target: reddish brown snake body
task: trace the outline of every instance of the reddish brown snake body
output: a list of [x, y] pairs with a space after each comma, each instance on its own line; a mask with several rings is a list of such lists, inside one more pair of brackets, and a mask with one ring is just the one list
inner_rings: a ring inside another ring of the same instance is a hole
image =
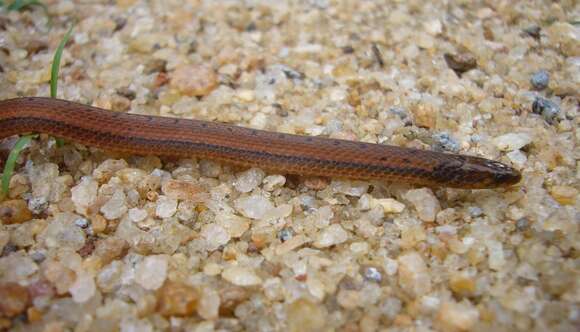
[[430, 186], [464, 188], [489, 188], [507, 186], [517, 183], [521, 177], [517, 170], [498, 162], [477, 157], [342, 140], [286, 134], [251, 129], [225, 124], [193, 120], [119, 113], [71, 102], [49, 98], [31, 97], [0, 101], [0, 138], [23, 133], [44, 133], [106, 150], [145, 155], [157, 155], [190, 157], [194, 156], [242, 166], [253, 166], [279, 172], [304, 175], [362, 179], [376, 179]]

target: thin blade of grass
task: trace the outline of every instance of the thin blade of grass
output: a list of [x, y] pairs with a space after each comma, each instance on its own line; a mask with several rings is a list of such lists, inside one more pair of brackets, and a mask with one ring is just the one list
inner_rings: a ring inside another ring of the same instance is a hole
[[[74, 26], [72, 24], [66, 33], [60, 43], [55, 53], [52, 64], [51, 71], [50, 87], [51, 97], [53, 98], [57, 98], [58, 79], [60, 64], [62, 55], [64, 48], [70, 37], [72, 30]], [[56, 138], [56, 143], [58, 147], [62, 147], [64, 145], [64, 141], [60, 138]]]
[[48, 10], [48, 8], [45, 4], [38, 0], [15, 0], [9, 3], [5, 3], [4, 1], [0, 1], [0, 7], [6, 6], [6, 10], [11, 11], [18, 11], [26, 9], [30, 7], [36, 6], [41, 7], [45, 14], [47, 18], [47, 24], [49, 28], [52, 24], [52, 20]]
[[7, 10], [18, 11], [24, 9], [27, 7], [38, 6], [42, 7], [46, 12], [47, 10], [47, 6], [38, 0], [15, 0], [7, 6]]
[[14, 171], [16, 162], [18, 157], [21, 152], [28, 144], [35, 135], [28, 135], [24, 136], [21, 136], [12, 149], [9, 155], [5, 164], [4, 169], [2, 176], [2, 198], [7, 197], [9, 192], [9, 188], [10, 180]]
[[60, 43], [54, 55], [51, 69], [50, 90], [50, 94], [52, 98], [56, 98], [57, 96], [58, 78], [61, 59], [64, 48], [70, 37], [72, 30], [74, 26], [72, 24], [66, 33]]

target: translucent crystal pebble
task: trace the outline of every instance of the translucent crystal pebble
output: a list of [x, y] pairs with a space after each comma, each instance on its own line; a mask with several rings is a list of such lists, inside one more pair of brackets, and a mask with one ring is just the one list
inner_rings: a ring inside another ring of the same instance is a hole
[[101, 207], [100, 211], [106, 219], [111, 220], [117, 219], [124, 215], [127, 212], [128, 208], [126, 204], [126, 196], [122, 190], [116, 190], [112, 197]]
[[168, 218], [172, 216], [176, 213], [177, 209], [177, 200], [170, 198], [166, 196], [160, 196], [157, 201], [156, 214], [159, 218]]
[[263, 219], [267, 214], [269, 212], [274, 209], [274, 205], [266, 198], [258, 194], [256, 194], [246, 197], [242, 197], [236, 200], [235, 203], [236, 208], [245, 216], [249, 218], [256, 219]]
[[438, 200], [430, 189], [424, 188], [417, 189], [409, 190], [404, 196], [407, 200], [411, 202], [417, 211], [418, 215], [420, 219], [426, 222], [433, 222], [441, 208]]
[[83, 214], [87, 214], [87, 208], [95, 203], [97, 197], [98, 189], [98, 183], [92, 179], [92, 177], [86, 176], [80, 180], [82, 181], [72, 188], [71, 189], [71, 198], [75, 206], [76, 212]]
[[408, 252], [398, 257], [399, 269], [398, 267], [399, 275], [399, 284], [403, 290], [404, 290], [410, 295], [417, 297], [425, 294], [431, 290], [431, 283], [429, 271], [423, 259], [419, 253], [415, 252]]
[[209, 320], [218, 318], [219, 314], [219, 309], [221, 301], [218, 291], [215, 290], [209, 287], [206, 287], [202, 289], [200, 298], [199, 299], [197, 309], [198, 314], [204, 319]]
[[137, 264], [135, 278], [136, 282], [144, 288], [151, 290], [155, 290], [161, 287], [165, 281], [167, 275], [168, 263], [167, 256], [163, 255], [154, 255], [145, 257], [142, 261]]
[[440, 307], [440, 309], [437, 315], [437, 321], [445, 330], [454, 331], [469, 331], [476, 324], [479, 317], [479, 313], [477, 309], [467, 302], [463, 303], [445, 302]]
[[28, 277], [37, 271], [39, 267], [29, 256], [21, 252], [15, 252], [11, 254], [0, 258], [0, 280], [6, 282], [17, 282]]
[[170, 85], [185, 95], [192, 96], [204, 96], [208, 94], [218, 86], [218, 78], [215, 72], [209, 67], [205, 65], [196, 65], [182, 64], [175, 69], [171, 74]]
[[262, 283], [262, 279], [258, 276], [255, 273], [252, 269], [246, 267], [236, 266], [232, 266], [225, 269], [222, 273], [222, 277], [226, 280], [235, 285], [240, 286], [253, 286], [258, 285]]
[[338, 224], [333, 224], [323, 230], [318, 234], [316, 239], [313, 245], [318, 248], [323, 248], [328, 247], [339, 244], [345, 242], [348, 238], [348, 233]]
[[245, 193], [249, 192], [255, 189], [259, 185], [260, 185], [265, 175], [264, 171], [260, 169], [256, 168], [252, 168], [248, 170], [238, 174], [234, 183], [234, 187], [240, 192]]
[[128, 215], [129, 219], [133, 222], [139, 222], [144, 220], [148, 215], [147, 211], [144, 209], [136, 208], [132, 208], [128, 210]]
[[206, 250], [213, 251], [217, 249], [221, 246], [227, 244], [231, 238], [227, 231], [222, 226], [215, 224], [208, 224], [203, 227], [201, 232], [201, 236], [205, 239], [206, 243]]
[[69, 289], [69, 293], [70, 292], [74, 301], [78, 303], [83, 303], [87, 301], [94, 296], [96, 290], [96, 286], [93, 278], [90, 274], [82, 273], [77, 275], [76, 279]]
[[86, 236], [84, 231], [75, 225], [76, 220], [81, 219], [81, 217], [75, 214], [69, 213], [59, 213], [50, 221], [45, 229], [41, 234], [41, 238], [43, 239], [46, 246], [50, 248], [70, 248], [77, 251], [85, 245]]
[[496, 147], [501, 151], [512, 151], [520, 149], [532, 142], [532, 138], [529, 134], [523, 133], [509, 133], [504, 135], [496, 137], [494, 140]]

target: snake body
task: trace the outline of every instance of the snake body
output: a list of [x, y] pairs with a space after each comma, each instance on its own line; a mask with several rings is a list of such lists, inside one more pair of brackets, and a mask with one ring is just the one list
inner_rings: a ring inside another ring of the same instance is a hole
[[256, 167], [278, 172], [314, 176], [323, 176], [358, 179], [374, 179], [426, 186], [477, 189], [509, 186], [520, 181], [521, 176], [518, 171], [502, 163], [478, 157], [343, 140], [278, 133], [213, 122], [121, 113], [52, 98], [27, 97], [0, 101], [0, 138], [26, 133], [44, 133], [101, 149], [143, 155], [198, 157], [241, 166]]

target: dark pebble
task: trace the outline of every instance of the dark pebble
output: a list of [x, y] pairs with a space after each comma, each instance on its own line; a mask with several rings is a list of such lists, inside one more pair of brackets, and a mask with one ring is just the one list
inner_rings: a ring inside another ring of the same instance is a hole
[[464, 73], [477, 67], [477, 63], [475, 57], [468, 53], [453, 54], [447, 53], [444, 54], [444, 58], [449, 68], [450, 68], [456, 72], [456, 74], [460, 75]]
[[533, 38], [538, 39], [540, 38], [541, 29], [542, 28], [536, 25], [533, 25], [522, 30], [523, 34], [527, 36], [529, 36]]
[[542, 115], [546, 122], [550, 123], [550, 124], [554, 122], [560, 112], [560, 109], [558, 105], [550, 100], [546, 99], [542, 97], [537, 97], [534, 101], [532, 105], [532, 109], [533, 113], [540, 114]]
[[433, 150], [442, 151], [458, 152], [460, 148], [458, 142], [453, 138], [446, 132], [437, 133], [432, 136], [434, 142], [432, 146]]
[[529, 227], [529, 223], [528, 219], [524, 218], [522, 218], [516, 221], [516, 229], [521, 232], [527, 230]]
[[540, 70], [532, 74], [530, 81], [534, 89], [539, 90], [543, 90], [548, 87], [550, 76], [549, 78], [549, 73], [545, 70]]
[[292, 230], [288, 228], [285, 228], [281, 230], [280, 231], [278, 234], [278, 238], [283, 242], [290, 240], [293, 236], [293, 232]]

